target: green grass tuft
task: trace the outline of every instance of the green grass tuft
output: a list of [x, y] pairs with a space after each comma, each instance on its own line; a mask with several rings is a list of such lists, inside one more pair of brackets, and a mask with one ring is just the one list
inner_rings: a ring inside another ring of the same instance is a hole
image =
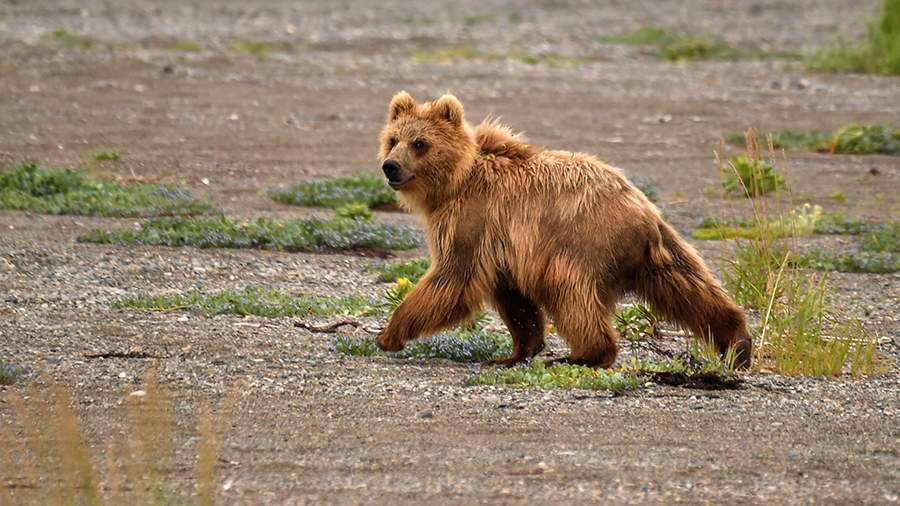
[[73, 34], [64, 28], [60, 28], [44, 34], [44, 38], [52, 41], [62, 47], [66, 48], [85, 49], [89, 49], [93, 46], [93, 42], [86, 38], [79, 36]]
[[421, 258], [402, 262], [379, 262], [374, 264], [369, 267], [370, 271], [377, 273], [380, 281], [387, 282], [395, 282], [400, 278], [405, 278], [413, 282], [417, 282], [427, 271], [430, 266], [430, 258]]
[[352, 203], [362, 203], [371, 208], [388, 207], [395, 207], [397, 203], [395, 194], [385, 182], [383, 178], [361, 175], [356, 176], [333, 178], [299, 183], [289, 188], [269, 191], [271, 198], [279, 203], [303, 206], [336, 208]]
[[659, 57], [674, 62], [703, 59], [737, 59], [746, 56], [744, 53], [720, 41], [700, 36], [681, 33], [660, 27], [644, 27], [632, 33], [617, 36], [601, 37], [600, 42], [608, 43], [654, 46], [657, 48]]
[[419, 234], [411, 227], [372, 223], [366, 221], [337, 218], [326, 221], [314, 218], [278, 222], [262, 218], [249, 221], [241, 221], [221, 216], [213, 218], [164, 218], [148, 220], [142, 223], [140, 230], [92, 230], [79, 238], [80, 242], [138, 245], [209, 248], [248, 248], [293, 251], [380, 251], [413, 249], [420, 244]]
[[273, 289], [247, 287], [241, 290], [207, 294], [192, 292], [185, 294], [143, 295], [127, 296], [119, 299], [112, 306], [117, 309], [127, 309], [143, 311], [188, 311], [208, 315], [252, 315], [271, 318], [317, 316], [370, 316], [384, 313], [383, 305], [367, 297], [357, 295], [346, 297], [320, 295], [307, 293], [289, 294]]
[[678, 34], [662, 27], [654, 26], [646, 26], [627, 34], [601, 37], [599, 40], [605, 43], [620, 44], [664, 46], [671, 43], [678, 38]]
[[443, 48], [427, 50], [421, 50], [416, 52], [413, 59], [415, 63], [425, 64], [432, 63], [442, 63], [451, 62], [459, 60], [472, 60], [488, 56], [474, 47], [466, 46], [455, 46]]
[[662, 58], [674, 62], [705, 59], [725, 59], [732, 60], [737, 59], [743, 56], [741, 52], [720, 41], [710, 40], [703, 37], [687, 35], [660, 47], [660, 54]]
[[267, 57], [276, 52], [275, 46], [267, 43], [242, 40], [234, 40], [229, 45], [227, 49], [230, 53], [251, 55], [261, 58]]
[[120, 158], [120, 153], [115, 150], [97, 150], [90, 153], [87, 157], [92, 161], [97, 162], [114, 161], [118, 161]]
[[900, 75], [900, 0], [884, 0], [879, 18], [869, 24], [868, 37], [862, 42], [849, 44], [843, 41], [832, 47], [815, 50], [806, 56], [806, 65], [810, 70], [826, 72], [856, 72]]
[[540, 65], [546, 65], [555, 68], [573, 68], [581, 65], [581, 61], [574, 57], [566, 55], [554, 53], [546, 54], [526, 54], [518, 56], [518, 60], [524, 64], [533, 66]]
[[45, 169], [30, 163], [21, 163], [8, 171], [0, 173], [0, 208], [32, 211], [41, 213], [129, 217], [210, 214], [219, 212], [218, 208], [208, 202], [197, 200], [188, 192], [176, 186], [139, 184], [123, 185], [96, 179], [67, 169]]
[[744, 155], [739, 155], [730, 159], [728, 167], [721, 169], [722, 185], [727, 195], [735, 197], [746, 196], [755, 197], [786, 188], [783, 176], [777, 172], [772, 164], [760, 159], [751, 159]]
[[354, 356], [390, 356], [400, 358], [429, 359], [444, 359], [459, 362], [481, 362], [505, 357], [511, 354], [512, 345], [510, 337], [505, 334], [476, 329], [442, 333], [427, 339], [414, 341], [408, 344], [402, 351], [395, 353], [385, 353], [379, 349], [372, 338], [355, 338], [348, 336], [338, 336], [331, 344], [334, 351]]
[[186, 40], [181, 40], [172, 44], [172, 49], [179, 51], [190, 52], [194, 52], [194, 53], [202, 51], [202, 46], [194, 41]]

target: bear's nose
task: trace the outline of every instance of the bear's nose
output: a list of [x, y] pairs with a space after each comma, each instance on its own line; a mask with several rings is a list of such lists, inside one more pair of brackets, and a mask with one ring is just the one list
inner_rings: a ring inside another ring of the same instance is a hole
[[388, 180], [395, 181], [399, 180], [401, 167], [400, 167], [399, 163], [393, 160], [387, 160], [383, 162], [382, 169], [384, 173]]

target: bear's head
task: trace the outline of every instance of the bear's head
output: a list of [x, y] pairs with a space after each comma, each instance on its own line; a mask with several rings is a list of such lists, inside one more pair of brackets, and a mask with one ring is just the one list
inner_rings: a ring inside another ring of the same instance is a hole
[[462, 104], [455, 96], [447, 94], [431, 102], [419, 104], [404, 90], [393, 97], [390, 104], [387, 124], [381, 135], [381, 153], [382, 169], [389, 185], [397, 192], [403, 202], [415, 210], [427, 211], [435, 209], [445, 200], [455, 194], [469, 176], [477, 151], [472, 128], [465, 122]]

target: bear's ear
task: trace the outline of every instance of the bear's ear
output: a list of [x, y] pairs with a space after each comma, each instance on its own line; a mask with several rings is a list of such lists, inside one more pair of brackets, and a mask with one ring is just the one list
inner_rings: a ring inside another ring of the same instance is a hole
[[459, 100], [454, 96], [450, 94], [445, 94], [434, 102], [432, 106], [433, 113], [439, 117], [446, 120], [455, 126], [461, 125], [463, 121], [464, 115], [463, 107]]
[[401, 91], [392, 98], [389, 108], [389, 121], [392, 121], [401, 115], [412, 111], [416, 105], [415, 101], [411, 95], [405, 91]]

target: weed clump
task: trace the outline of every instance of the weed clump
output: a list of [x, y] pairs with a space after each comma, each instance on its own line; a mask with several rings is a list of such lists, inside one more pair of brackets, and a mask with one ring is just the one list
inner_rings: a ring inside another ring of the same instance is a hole
[[729, 167], [722, 169], [722, 185], [727, 195], [735, 197], [746, 196], [753, 198], [785, 188], [785, 182], [783, 176], [777, 172], [772, 164], [763, 160], [749, 158], [745, 155], [739, 155], [732, 158], [729, 162]]
[[6, 172], [0, 173], [0, 208], [31, 211], [42, 213], [128, 217], [153, 216], [183, 216], [218, 213], [219, 209], [210, 203], [196, 199], [190, 193], [178, 186], [138, 184], [124, 185], [96, 179], [68, 169], [45, 169], [30, 163], [21, 163]]
[[73, 49], [80, 49], [85, 50], [89, 49], [93, 46], [93, 42], [86, 38], [74, 34], [64, 28], [59, 28], [44, 34], [44, 38], [47, 39], [64, 48]]
[[299, 183], [287, 189], [270, 191], [270, 195], [272, 199], [279, 203], [313, 207], [338, 208], [345, 205], [356, 203], [361, 203], [371, 208], [393, 208], [397, 206], [397, 202], [395, 194], [385, 183], [382, 178], [361, 175], [357, 176], [333, 178]]
[[26, 373], [26, 370], [22, 367], [16, 365], [0, 357], [0, 385], [13, 385], [20, 377]]
[[413, 249], [420, 244], [418, 233], [410, 227], [373, 223], [358, 219], [335, 218], [327, 221], [314, 218], [302, 219], [280, 222], [263, 218], [247, 221], [236, 220], [221, 216], [213, 218], [161, 218], [148, 220], [142, 223], [140, 230], [92, 230], [78, 238], [82, 242], [134, 245], [210, 248], [245, 248], [279, 250], [292, 252], [307, 251], [383, 251]]
[[900, 0], [884, 0], [879, 18], [869, 24], [867, 38], [857, 44], [842, 42], [833, 47], [815, 50], [806, 56], [806, 65], [810, 70], [826, 72], [856, 72], [900, 75]]

